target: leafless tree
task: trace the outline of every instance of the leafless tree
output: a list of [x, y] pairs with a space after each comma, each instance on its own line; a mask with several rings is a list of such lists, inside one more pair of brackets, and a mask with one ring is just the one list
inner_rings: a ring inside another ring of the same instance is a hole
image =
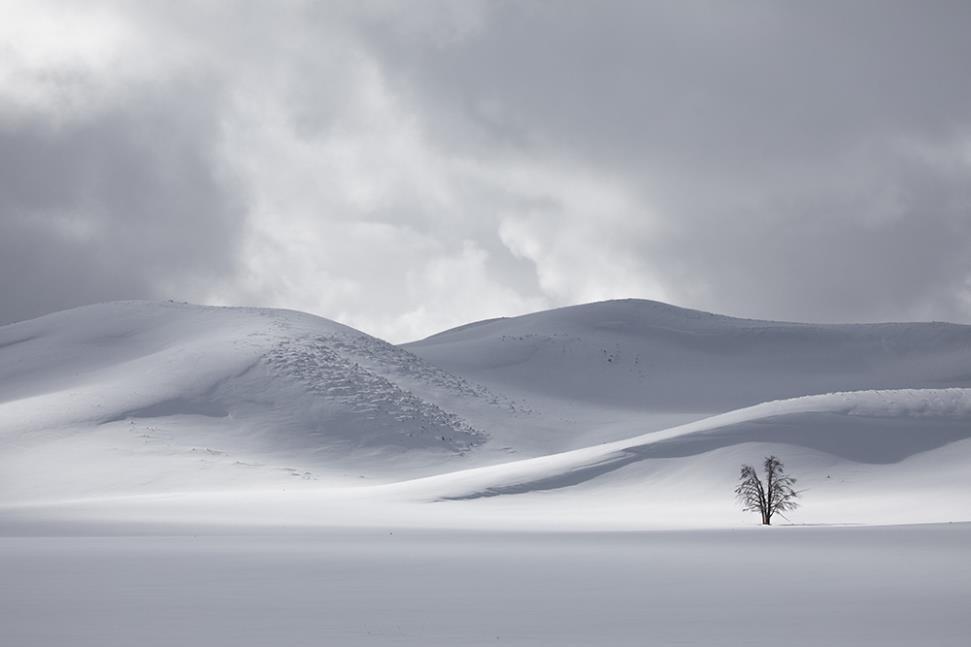
[[763, 525], [770, 525], [773, 515], [795, 509], [800, 504], [795, 500], [800, 494], [794, 489], [796, 479], [785, 474], [783, 463], [775, 456], [765, 457], [763, 465], [766, 479], [764, 483], [751, 465], [742, 465], [738, 484], [734, 491], [744, 510], [760, 513]]

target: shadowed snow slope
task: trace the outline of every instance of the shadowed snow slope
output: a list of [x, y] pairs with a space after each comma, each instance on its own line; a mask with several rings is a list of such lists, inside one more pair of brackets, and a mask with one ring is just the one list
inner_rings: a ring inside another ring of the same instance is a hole
[[826, 325], [772, 322], [731, 318], [643, 300], [619, 300], [583, 305], [467, 325], [404, 346], [409, 350], [450, 372], [504, 390], [516, 389], [539, 396], [638, 409], [714, 413], [770, 400], [839, 391], [881, 389], [971, 386], [971, 326], [937, 323]]
[[[638, 462], [654, 459], [692, 458], [719, 449], [753, 443], [796, 446], [843, 460], [867, 464], [890, 464], [954, 443], [971, 439], [971, 388], [931, 390], [866, 391], [820, 395], [769, 402], [715, 416], [670, 429], [584, 449], [425, 479], [412, 485], [431, 484], [437, 494], [439, 486], [454, 491], [438, 495], [445, 499], [466, 499], [571, 487]], [[965, 466], [971, 458], [963, 446], [957, 456]], [[701, 472], [694, 479], [706, 480]], [[971, 485], [970, 473], [965, 483]]]

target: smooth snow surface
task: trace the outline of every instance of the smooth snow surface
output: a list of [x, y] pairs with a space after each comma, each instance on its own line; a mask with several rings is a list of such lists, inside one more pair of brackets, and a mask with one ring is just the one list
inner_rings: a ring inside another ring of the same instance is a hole
[[80, 308], [0, 328], [0, 509], [42, 520], [57, 518], [227, 524], [513, 528], [659, 528], [740, 526], [753, 521], [733, 503], [731, 490], [739, 465], [772, 453], [781, 457], [804, 489], [805, 506], [791, 517], [802, 523], [921, 523], [971, 520], [971, 327], [948, 324], [811, 325], [742, 320], [635, 300], [607, 302], [473, 324], [399, 348], [326, 319], [289, 311], [124, 301]]
[[971, 632], [971, 560], [967, 559], [971, 525], [847, 528], [790, 528], [632, 533], [482, 533], [388, 529], [266, 534], [193, 535], [194, 527], [177, 536], [0, 537], [0, 622], [3, 644], [19, 647], [166, 647], [262, 647], [268, 645], [366, 647], [435, 647], [511, 645], [537, 647], [680, 645], [745, 646], [964, 647]]
[[444, 332], [404, 347], [443, 368], [481, 382], [520, 390], [533, 395], [643, 410], [719, 412], [767, 401], [840, 391], [911, 388], [971, 387], [971, 327], [944, 323], [850, 325], [825, 325], [772, 322], [731, 318], [643, 300], [620, 300], [563, 308], [510, 319], [491, 320]]

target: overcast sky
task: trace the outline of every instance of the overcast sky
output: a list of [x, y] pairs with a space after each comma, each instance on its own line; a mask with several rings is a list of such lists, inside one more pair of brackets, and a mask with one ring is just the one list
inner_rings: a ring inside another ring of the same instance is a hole
[[90, 302], [137, 297], [294, 308], [333, 318], [393, 341], [409, 340], [468, 321], [608, 298], [639, 297], [740, 316], [810, 321], [971, 320], [971, 2], [781, 2], [454, 2], [56, 2], [0, 0], [0, 324]]

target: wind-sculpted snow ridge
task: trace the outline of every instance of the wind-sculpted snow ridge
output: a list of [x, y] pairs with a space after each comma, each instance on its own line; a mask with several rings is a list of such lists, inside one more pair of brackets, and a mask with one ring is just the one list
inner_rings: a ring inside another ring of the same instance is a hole
[[889, 464], [957, 442], [971, 439], [971, 389], [949, 389], [843, 392], [768, 402], [658, 432], [588, 448], [414, 481], [414, 486], [430, 486], [432, 492], [440, 486], [449, 493], [436, 495], [439, 500], [461, 500], [566, 488], [587, 482], [635, 463], [656, 459], [688, 458], [729, 447], [758, 443], [800, 447], [831, 455], [845, 461], [874, 464]]

